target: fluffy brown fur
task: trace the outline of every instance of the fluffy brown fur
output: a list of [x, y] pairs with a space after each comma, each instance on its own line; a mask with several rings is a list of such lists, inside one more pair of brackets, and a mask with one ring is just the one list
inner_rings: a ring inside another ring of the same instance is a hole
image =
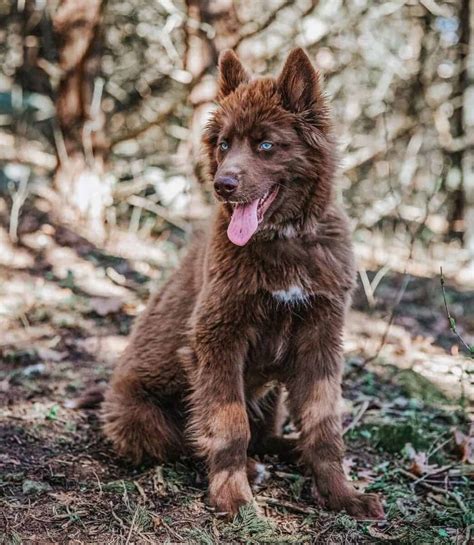
[[[278, 452], [284, 456], [297, 454], [313, 473], [316, 498], [330, 509], [343, 510], [358, 518], [383, 518], [381, 503], [375, 495], [358, 493], [346, 480], [342, 466], [343, 447], [340, 412], [342, 361], [342, 330], [356, 275], [347, 220], [333, 198], [335, 152], [327, 104], [320, 88], [319, 77], [303, 50], [297, 49], [290, 54], [279, 77], [252, 79], [231, 50], [220, 56], [219, 104], [203, 136], [212, 176], [221, 203], [207, 232], [196, 239], [178, 270], [159, 293], [153, 297], [137, 323], [129, 345], [115, 371], [103, 405], [104, 430], [119, 454], [139, 463], [146, 457], [162, 461], [190, 452], [203, 456], [208, 464], [210, 502], [219, 511], [235, 514], [241, 505], [253, 500], [248, 479], [248, 453]], [[236, 208], [268, 194], [275, 196], [250, 240], [233, 244], [226, 233]], [[282, 387], [287, 390], [287, 408], [301, 435], [294, 445], [281, 438], [283, 418]], [[270, 149], [262, 149], [261, 141], [272, 143]]]

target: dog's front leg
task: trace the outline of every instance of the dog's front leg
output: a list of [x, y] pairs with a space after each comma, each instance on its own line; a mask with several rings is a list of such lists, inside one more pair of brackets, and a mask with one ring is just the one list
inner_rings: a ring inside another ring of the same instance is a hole
[[243, 366], [248, 344], [247, 332], [240, 314], [245, 311], [245, 302], [240, 302], [234, 306], [236, 312], [232, 313], [232, 307], [227, 300], [221, 309], [217, 303], [202, 304], [194, 328], [194, 352], [197, 360], [192, 379], [191, 410], [190, 432], [201, 454], [207, 460], [209, 475], [209, 500], [218, 512], [224, 512], [230, 515], [236, 514], [242, 505], [253, 500], [246, 472], [247, 450], [250, 437], [249, 423], [245, 403], [243, 377]]
[[290, 409], [301, 432], [299, 445], [302, 461], [309, 466], [313, 474], [316, 496], [322, 505], [334, 510], [345, 510], [348, 514], [361, 519], [378, 519], [383, 517], [383, 509], [377, 495], [359, 493], [346, 479], [342, 465], [344, 450], [342, 435], [341, 414], [342, 397], [341, 392], [341, 381], [343, 365], [342, 350], [342, 330], [344, 315], [344, 306], [323, 301], [312, 311], [295, 338], [294, 357], [287, 382]]

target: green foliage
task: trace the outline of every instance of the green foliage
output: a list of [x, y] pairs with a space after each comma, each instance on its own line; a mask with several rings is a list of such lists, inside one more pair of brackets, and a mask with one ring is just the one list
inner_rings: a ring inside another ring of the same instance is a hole
[[445, 403], [447, 400], [440, 390], [431, 382], [426, 378], [410, 369], [405, 369], [401, 370], [396, 368], [394, 370], [393, 378], [394, 382], [400, 386], [407, 397], [422, 400], [428, 403]]
[[60, 408], [58, 404], [54, 404], [49, 410], [46, 415], [45, 418], [48, 420], [53, 421], [57, 420], [58, 413]]
[[11, 531], [7, 533], [2, 537], [0, 534], [0, 544], [3, 545], [20, 545], [24, 542], [23, 541], [20, 534], [14, 531]]
[[429, 441], [423, 433], [421, 428], [417, 425], [415, 421], [409, 421], [407, 422], [388, 422], [377, 427], [375, 435], [375, 444], [378, 448], [390, 453], [395, 453], [400, 452], [407, 443], [411, 443], [416, 449], [426, 449], [429, 445]]
[[102, 488], [105, 492], [118, 493], [135, 492], [136, 491], [136, 487], [134, 483], [130, 481], [122, 480], [117, 480], [115, 481], [111, 481], [103, 485]]
[[206, 529], [200, 528], [193, 528], [187, 533], [187, 537], [190, 541], [190, 543], [198, 545], [215, 545], [216, 542], [213, 537]]
[[136, 510], [133, 516], [135, 526], [141, 531], [145, 532], [149, 531], [153, 529], [153, 520], [152, 516], [148, 510], [140, 505], [136, 507]]
[[304, 543], [306, 539], [302, 536], [293, 536], [295, 537], [282, 536], [277, 527], [269, 520], [259, 515], [253, 505], [249, 504], [242, 507], [232, 522], [225, 527], [222, 532], [223, 541], [232, 543], [236, 542], [250, 545], [290, 543]]

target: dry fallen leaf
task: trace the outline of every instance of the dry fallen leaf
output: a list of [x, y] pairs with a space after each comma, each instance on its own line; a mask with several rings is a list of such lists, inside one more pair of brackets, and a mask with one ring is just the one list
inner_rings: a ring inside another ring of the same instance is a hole
[[122, 299], [115, 297], [107, 297], [109, 298], [101, 297], [90, 298], [90, 305], [91, 309], [101, 316], [107, 316], [105, 315], [116, 313], [120, 311], [123, 305]]
[[0, 381], [0, 392], [5, 393], [9, 391], [10, 387], [10, 379], [8, 378], [3, 379], [5, 380]]
[[461, 457], [461, 461], [465, 463], [474, 464], [474, 423], [470, 426], [469, 435], [464, 434], [464, 433], [457, 429], [454, 430], [454, 437], [457, 449]]
[[428, 464], [428, 455], [424, 452], [417, 452], [410, 443], [405, 446], [405, 452], [406, 452], [411, 463], [409, 467], [409, 472], [416, 476], [420, 477], [434, 470], [438, 466]]
[[49, 348], [43, 347], [38, 347], [36, 350], [39, 357], [42, 360], [54, 362], [59, 362], [66, 358], [68, 352], [60, 352]]

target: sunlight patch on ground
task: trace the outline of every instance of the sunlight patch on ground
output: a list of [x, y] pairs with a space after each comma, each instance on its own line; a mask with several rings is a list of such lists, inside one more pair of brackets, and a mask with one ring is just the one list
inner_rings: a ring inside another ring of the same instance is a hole
[[14, 269], [21, 269], [34, 266], [34, 258], [26, 251], [13, 245], [9, 238], [8, 233], [2, 228], [0, 228], [0, 265]]
[[466, 398], [474, 400], [474, 385], [470, 382], [468, 373], [474, 371], [474, 363], [460, 354], [456, 355], [448, 354], [440, 347], [433, 344], [433, 338], [419, 336], [413, 337], [410, 331], [396, 324], [392, 324], [386, 337], [386, 341], [378, 354], [382, 338], [387, 330], [387, 321], [355, 311], [351, 311], [347, 323], [344, 345], [346, 355], [353, 355], [364, 358], [370, 358], [377, 354], [376, 362], [394, 365], [401, 369], [411, 369], [429, 380], [446, 395], [452, 399], [459, 399], [463, 392]]
[[444, 268], [443, 273], [446, 279], [457, 283], [466, 289], [474, 287], [474, 263], [470, 262], [467, 250], [461, 248], [457, 241], [447, 244], [438, 244], [432, 248], [427, 248], [415, 242], [412, 259], [408, 260], [410, 247], [406, 240], [393, 240], [388, 246], [386, 239], [378, 233], [372, 233], [366, 232], [363, 239], [353, 241], [357, 260], [366, 270], [377, 270], [383, 267], [388, 267], [388, 270], [404, 274], [409, 274], [414, 276], [432, 278], [440, 275], [440, 267]]

